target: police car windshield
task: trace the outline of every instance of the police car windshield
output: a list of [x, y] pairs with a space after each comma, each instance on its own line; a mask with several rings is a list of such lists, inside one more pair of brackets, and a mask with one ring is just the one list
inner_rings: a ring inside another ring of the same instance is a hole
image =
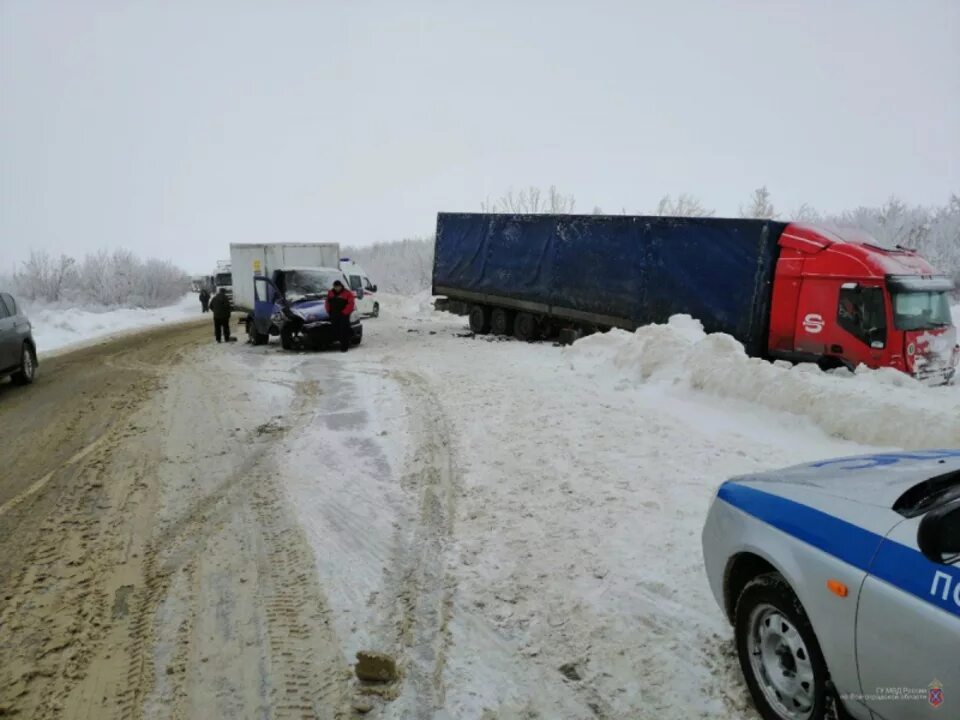
[[298, 300], [310, 296], [325, 297], [335, 280], [343, 280], [342, 274], [332, 270], [291, 270], [284, 273], [285, 294], [288, 300]]
[[919, 330], [943, 327], [951, 325], [951, 313], [947, 292], [916, 292], [894, 293], [893, 298], [894, 320], [895, 327], [900, 330]]

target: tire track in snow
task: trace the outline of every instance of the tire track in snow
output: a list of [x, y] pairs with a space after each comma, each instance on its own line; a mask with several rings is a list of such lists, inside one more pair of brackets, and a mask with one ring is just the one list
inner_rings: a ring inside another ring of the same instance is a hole
[[405, 658], [404, 671], [414, 704], [413, 718], [431, 718], [445, 703], [444, 671], [450, 639], [449, 623], [452, 612], [455, 581], [449, 567], [448, 550], [452, 537], [457, 490], [448, 424], [437, 399], [422, 377], [412, 372], [391, 372], [390, 377], [397, 382], [408, 399], [411, 410], [410, 428], [416, 429], [418, 450], [405, 468], [400, 481], [405, 491], [418, 496], [419, 501], [413, 529], [398, 529], [400, 536], [395, 546], [388, 599], [392, 603], [397, 643]]

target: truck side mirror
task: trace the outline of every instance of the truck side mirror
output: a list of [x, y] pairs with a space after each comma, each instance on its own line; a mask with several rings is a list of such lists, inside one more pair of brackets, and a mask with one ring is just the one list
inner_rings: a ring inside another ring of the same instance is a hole
[[373, 292], [377, 292], [378, 291], [378, 287], [375, 283], [371, 288]]
[[944, 564], [949, 563], [960, 557], [960, 499], [956, 499], [939, 508], [930, 511], [921, 522], [918, 531], [917, 542], [922, 554], [933, 562]]

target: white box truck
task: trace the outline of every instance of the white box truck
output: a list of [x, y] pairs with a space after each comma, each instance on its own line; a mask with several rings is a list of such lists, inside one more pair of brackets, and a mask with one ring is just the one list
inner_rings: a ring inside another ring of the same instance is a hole
[[[233, 270], [234, 308], [244, 312], [243, 323], [250, 341], [257, 346], [268, 342], [270, 337], [279, 335], [284, 349], [300, 347], [321, 347], [340, 341], [342, 349], [346, 349], [343, 337], [327, 315], [324, 300], [334, 281], [339, 281], [349, 288], [349, 282], [339, 266], [339, 245], [335, 243], [280, 243], [276, 244], [231, 244], [231, 263]], [[358, 312], [354, 311], [350, 318], [350, 344], [359, 345], [362, 340], [362, 327]]]
[[233, 283], [233, 303], [236, 310], [252, 313], [254, 309], [254, 276], [258, 275], [273, 279], [277, 271], [296, 269], [313, 269], [320, 268], [339, 269], [340, 248], [338, 243], [285, 243], [263, 244], [231, 243], [230, 249]]

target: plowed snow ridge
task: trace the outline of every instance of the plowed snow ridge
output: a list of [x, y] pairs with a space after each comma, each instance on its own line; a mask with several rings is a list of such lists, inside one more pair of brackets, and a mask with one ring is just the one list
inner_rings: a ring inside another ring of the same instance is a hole
[[617, 330], [584, 338], [564, 351], [574, 369], [614, 382], [678, 385], [724, 397], [751, 402], [772, 409], [805, 416], [836, 437], [864, 444], [912, 449], [956, 446], [960, 440], [960, 394], [955, 387], [928, 387], [893, 369], [823, 372], [813, 364], [772, 363], [747, 356], [742, 345], [727, 334], [706, 334], [699, 322], [687, 316], [675, 316], [666, 324], [645, 326], [633, 333]]

